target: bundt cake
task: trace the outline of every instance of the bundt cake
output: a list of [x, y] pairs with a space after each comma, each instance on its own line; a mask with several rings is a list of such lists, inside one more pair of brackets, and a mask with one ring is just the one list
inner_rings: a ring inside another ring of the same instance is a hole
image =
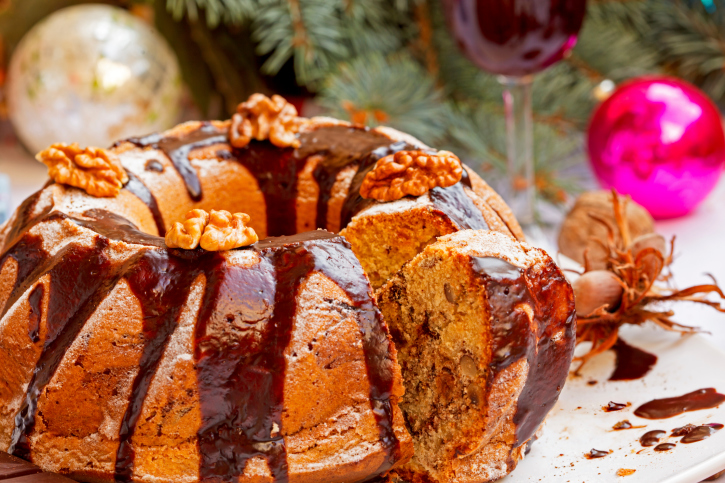
[[[520, 227], [498, 195], [451, 153], [432, 150], [411, 137], [389, 128], [368, 129], [327, 118], [302, 119], [283, 98], [253, 95], [228, 122], [190, 122], [163, 133], [118, 142], [108, 150], [57, 144], [37, 156], [49, 166], [50, 183], [23, 203], [0, 231], [0, 449], [81, 481], [166, 482], [361, 482], [383, 477], [427, 481], [489, 481], [512, 469], [559, 393], [571, 356], [573, 313], [570, 289], [546, 254], [525, 246]], [[400, 346], [405, 390], [396, 351], [378, 302], [393, 325], [393, 335]], [[449, 419], [455, 407], [462, 411], [460, 422]], [[383, 286], [376, 303], [372, 289]]]

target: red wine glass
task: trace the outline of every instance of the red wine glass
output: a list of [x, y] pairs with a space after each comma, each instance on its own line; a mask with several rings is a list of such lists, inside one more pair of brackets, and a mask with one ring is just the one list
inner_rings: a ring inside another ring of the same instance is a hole
[[532, 75], [560, 60], [574, 47], [586, 10], [586, 0], [443, 0], [449, 26], [460, 48], [479, 68], [498, 75], [500, 81], [504, 86], [504, 104], [506, 116], [508, 170], [510, 185], [509, 201], [516, 216], [524, 227], [535, 224], [535, 197], [531, 92]]

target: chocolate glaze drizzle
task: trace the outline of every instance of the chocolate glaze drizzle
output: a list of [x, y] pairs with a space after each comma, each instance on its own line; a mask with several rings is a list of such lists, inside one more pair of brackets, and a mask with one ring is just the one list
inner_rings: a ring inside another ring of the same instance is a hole
[[295, 150], [290, 148], [282, 149], [265, 142], [253, 141], [243, 148], [229, 151], [220, 150], [218, 154], [223, 158], [236, 160], [249, 170], [257, 180], [266, 202], [268, 236], [282, 236], [296, 233], [296, 215], [297, 185], [300, 171], [304, 168], [311, 156], [322, 154], [313, 172], [313, 176], [318, 183], [319, 193], [317, 204], [317, 228], [327, 228], [327, 207], [336, 178], [340, 171], [347, 166], [355, 164], [371, 150], [392, 143], [388, 137], [367, 129], [338, 126], [328, 126], [300, 134], [301, 148]]
[[[530, 275], [524, 270], [498, 258], [472, 258], [472, 267], [483, 279], [486, 284], [492, 322], [493, 356], [490, 366], [488, 385], [492, 384], [496, 375], [515, 362], [523, 358], [527, 358], [529, 370], [526, 382], [518, 400], [517, 411], [515, 416], [517, 447], [531, 438], [557, 400], [568, 374], [570, 357], [574, 347], [575, 318], [572, 293], [562, 293], [561, 288], [566, 280], [553, 263], [548, 264], [541, 275], [536, 277]], [[528, 315], [517, 306], [527, 304], [535, 311], [536, 333], [532, 333]], [[541, 284], [528, 291], [527, 280]], [[562, 337], [552, 338], [561, 331], [565, 332]], [[559, 344], [566, 344], [566, 347], [554, 347]]]
[[[220, 158], [237, 160], [254, 176], [265, 199], [267, 218], [267, 236], [293, 235], [297, 231], [296, 218], [297, 185], [300, 173], [311, 156], [322, 154], [312, 173], [319, 187], [316, 219], [317, 227], [326, 228], [328, 204], [337, 175], [345, 167], [358, 164], [358, 168], [343, 206], [341, 227], [347, 225], [353, 216], [374, 202], [359, 197], [359, 189], [364, 177], [380, 158], [398, 151], [416, 148], [404, 142], [392, 143], [388, 137], [366, 128], [339, 126], [327, 126], [299, 134], [302, 147], [298, 149], [276, 147], [268, 142], [253, 141], [243, 148], [220, 148], [217, 153]], [[199, 128], [180, 137], [164, 137], [161, 133], [139, 138], [133, 138], [126, 140], [140, 147], [149, 147], [163, 151], [180, 174], [192, 199], [198, 201], [202, 199], [201, 185], [188, 157], [193, 149], [218, 144], [227, 144], [226, 131], [209, 123], [203, 123]], [[485, 219], [464, 191], [463, 186], [471, 187], [470, 179], [465, 169], [460, 183], [448, 188], [435, 188], [429, 192], [432, 204], [461, 229], [488, 229]], [[144, 193], [139, 181], [132, 185], [133, 192], [149, 206], [158, 225], [163, 222], [153, 199]]]
[[29, 320], [29, 338], [36, 344], [39, 340], [39, 333], [41, 320], [42, 316], [41, 307], [44, 295], [44, 285], [39, 284], [30, 292], [28, 299], [30, 310], [28, 318]]
[[686, 412], [717, 407], [725, 401], [725, 395], [719, 393], [713, 388], [707, 388], [691, 392], [682, 396], [662, 399], [656, 399], [642, 405], [635, 410], [634, 414], [639, 417], [647, 419], [666, 419]]
[[616, 367], [609, 379], [613, 381], [638, 379], [645, 376], [657, 362], [657, 356], [630, 345], [620, 338], [617, 341], [612, 348], [615, 352], [616, 356]]
[[144, 137], [127, 139], [126, 141], [141, 147], [148, 147], [160, 150], [165, 153], [181, 176], [192, 199], [199, 202], [202, 198], [202, 191], [200, 181], [196, 172], [189, 159], [189, 153], [194, 149], [228, 142], [226, 131], [216, 127], [210, 123], [204, 121], [199, 129], [190, 132], [178, 137], [165, 136], [161, 133], [152, 134]]
[[390, 145], [391, 141], [388, 137], [366, 128], [355, 128], [340, 126], [333, 126], [318, 129], [302, 135], [302, 155], [306, 157], [310, 155], [310, 152], [324, 154], [323, 158], [314, 169], [313, 175], [319, 187], [319, 193], [317, 206], [316, 227], [327, 228], [327, 218], [328, 204], [334, 184], [340, 171], [350, 165], [358, 164], [367, 153], [384, 146]]
[[15, 427], [9, 452], [28, 460], [30, 453], [29, 436], [34, 430], [38, 396], [50, 381], [67, 350], [75, 339], [86, 321], [97, 308], [99, 304], [121, 277], [132, 261], [128, 261], [122, 264], [114, 263], [105, 255], [104, 250], [108, 245], [108, 239], [98, 238], [93, 247], [86, 247], [71, 245], [63, 249], [60, 257], [54, 257], [56, 263], [47, 271], [50, 275], [50, 285], [48, 297], [47, 332], [40, 357], [32, 376], [19, 412], [15, 419]]
[[127, 172], [130, 181], [123, 187], [133, 194], [146, 204], [151, 212], [160, 237], [164, 237], [166, 233], [165, 224], [164, 220], [156, 199], [152, 192], [141, 182], [141, 180], [130, 172]]
[[[361, 267], [344, 238], [321, 230], [288, 237], [268, 238], [246, 249], [258, 252], [260, 263], [250, 268], [228, 264], [223, 252], [172, 250], [163, 248], [163, 239], [142, 233], [126, 219], [102, 210], [87, 210], [80, 219], [54, 211], [43, 219], [65, 219], [100, 233], [92, 247], [69, 245], [52, 257], [43, 251], [41, 238], [25, 233], [3, 256], [3, 263], [9, 256], [18, 260], [19, 277], [5, 310], [40, 277], [50, 273], [47, 332], [40, 357], [21, 408], [12, 438], [11, 453], [30, 459], [29, 437], [35, 425], [38, 397], [52, 378], [64, 355], [89, 318], [121, 278], [125, 278], [144, 310], [143, 333], [145, 342], [128, 406], [121, 423], [114, 479], [125, 483], [132, 480], [134, 453], [131, 442], [150, 385], [195, 280], [202, 275], [207, 280], [195, 332], [195, 357], [202, 424], [198, 432], [201, 456], [200, 476], [217, 481], [236, 481], [250, 458], [260, 456], [267, 460], [276, 482], [289, 481], [281, 415], [285, 365], [284, 352], [290, 340], [296, 307], [296, 294], [302, 282], [313, 272], [323, 273], [346, 292], [352, 304], [340, 310], [353, 310], [360, 326], [370, 385], [370, 396], [383, 445], [389, 454], [377, 472], [386, 472], [399, 457], [399, 443], [394, 434], [390, 400], [394, 370], [385, 326]], [[114, 262], [105, 255], [110, 239], [149, 246], [122, 262]], [[42, 283], [31, 292], [31, 311], [40, 317], [43, 289]]]

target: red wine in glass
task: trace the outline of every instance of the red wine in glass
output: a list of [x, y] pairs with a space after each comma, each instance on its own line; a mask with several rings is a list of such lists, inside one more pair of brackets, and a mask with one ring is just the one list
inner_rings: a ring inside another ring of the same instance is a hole
[[535, 194], [533, 160], [533, 130], [531, 104], [531, 75], [544, 69], [563, 58], [574, 47], [586, 10], [586, 0], [443, 0], [449, 27], [460, 48], [479, 68], [498, 75], [506, 90], [504, 94], [508, 139], [507, 147], [509, 176], [511, 185], [508, 197], [514, 211], [522, 225], [533, 224]]

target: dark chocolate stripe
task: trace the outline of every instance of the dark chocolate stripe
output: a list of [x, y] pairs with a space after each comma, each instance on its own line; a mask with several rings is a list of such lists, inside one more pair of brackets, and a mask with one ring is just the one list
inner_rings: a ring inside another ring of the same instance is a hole
[[324, 155], [313, 171], [313, 176], [319, 186], [319, 192], [317, 204], [316, 228], [328, 229], [327, 222], [328, 205], [331, 198], [331, 193], [340, 171], [348, 166], [359, 163], [362, 158], [370, 152], [378, 148], [389, 145], [393, 142], [386, 136], [368, 128], [339, 126], [331, 126], [316, 129], [300, 136], [303, 145], [300, 149], [308, 152], [318, 152]]
[[48, 184], [46, 186], [29, 197], [20, 205], [16, 211], [16, 217], [6, 236], [4, 241], [3, 252], [7, 251], [12, 245], [18, 241], [18, 238], [24, 235], [36, 224], [40, 221], [51, 211], [53, 207], [51, 202], [42, 213], [34, 214], [37, 203], [43, 191]]
[[[381, 434], [381, 439], [389, 454], [378, 472], [385, 472], [399, 457], [399, 444], [393, 432], [392, 409], [389, 400], [393, 384], [394, 362], [389, 356], [391, 350], [381, 315], [372, 301], [372, 294], [361, 267], [345, 240], [322, 230], [288, 237], [267, 238], [252, 248], [260, 254], [261, 262], [250, 269], [228, 265], [207, 273], [208, 281], [197, 328], [195, 356], [202, 422], [198, 435], [201, 456], [200, 469], [201, 480], [236, 481], [250, 458], [258, 456], [266, 460], [276, 482], [288, 482], [288, 469], [282, 424], [283, 396], [286, 362], [283, 354], [290, 341], [297, 307], [296, 301], [301, 284], [314, 272], [321, 272], [342, 288], [351, 300], [360, 326], [371, 388], [370, 397]], [[232, 300], [246, 303], [225, 309], [225, 305]], [[281, 431], [275, 433], [275, 424]]]
[[452, 186], [445, 188], [436, 187], [429, 191], [429, 197], [434, 206], [446, 215], [459, 229], [488, 230], [489, 228], [482, 214], [480, 209], [476, 207], [471, 198], [465, 193], [462, 181]]
[[140, 231], [135, 225], [125, 218], [108, 211], [100, 209], [91, 209], [83, 212], [83, 216], [90, 218], [89, 220], [67, 216], [66, 217], [78, 225], [90, 229], [107, 238], [132, 244], [148, 245], [160, 248], [166, 248], [166, 246], [164, 238], [150, 235]]
[[28, 299], [30, 310], [28, 317], [29, 328], [29, 332], [28, 334], [33, 343], [37, 343], [39, 340], [39, 333], [42, 314], [42, 303], [44, 295], [44, 284], [39, 284], [30, 292]]
[[129, 181], [124, 188], [133, 194], [143, 202], [148, 207], [151, 212], [160, 237], [164, 237], [166, 233], [164, 220], [156, 199], [152, 192], [142, 183], [140, 179], [130, 172], [127, 173], [129, 177]]
[[197, 174], [189, 159], [190, 152], [195, 149], [217, 144], [228, 142], [227, 132], [214, 126], [210, 123], [204, 123], [197, 129], [178, 137], [166, 136], [159, 133], [139, 138], [132, 138], [125, 140], [140, 147], [148, 147], [160, 150], [166, 154], [184, 181], [190, 196], [194, 201], [200, 201], [202, 197], [201, 183]]
[[[558, 398], [567, 376], [574, 346], [576, 324], [571, 290], [561, 291], [566, 281], [557, 267], [550, 260], [543, 268], [537, 267], [537, 273], [531, 273], [533, 269], [523, 270], [503, 260], [492, 257], [473, 257], [471, 261], [473, 269], [483, 278], [488, 295], [488, 302], [492, 323], [492, 359], [489, 365], [491, 369], [488, 380], [489, 390], [497, 375], [512, 364], [524, 358], [528, 361], [528, 373], [524, 387], [518, 399], [514, 422], [516, 426], [516, 447], [531, 439]], [[527, 314], [518, 307], [522, 304], [529, 305], [533, 311], [533, 328]], [[560, 331], [565, 333], [553, 340]], [[566, 347], [555, 347], [564, 343]], [[527, 282], [533, 284], [530, 289]]]
[[113, 263], [104, 253], [109, 240], [99, 237], [93, 247], [74, 246], [66, 250], [62, 257], [50, 270], [50, 283], [47, 319], [47, 332], [40, 357], [33, 374], [20, 410], [17, 414], [9, 452], [27, 460], [30, 460], [30, 444], [28, 439], [34, 428], [38, 397], [54, 375], [67, 350], [76, 338], [88, 319], [95, 311], [100, 303], [113, 288], [133, 262], [133, 258], [121, 264]]
[[223, 258], [220, 254], [200, 251], [187, 251], [149, 250], [144, 252], [125, 276], [131, 290], [139, 301], [143, 311], [143, 334], [145, 343], [139, 363], [139, 370], [133, 382], [129, 403], [122, 419], [119, 434], [120, 443], [117, 450], [114, 480], [121, 482], [131, 482], [133, 478], [134, 459], [135, 453], [131, 444], [131, 439], [137, 426], [149, 388], [172, 334], [178, 325], [179, 318], [186, 303], [195, 278], [201, 273], [209, 275], [217, 272]]
[[[306, 157], [299, 157], [297, 151], [291, 148], [279, 148], [266, 141], [253, 141], [242, 149], [233, 149], [231, 157], [243, 165], [254, 176], [265, 199], [267, 224], [267, 236], [275, 236], [290, 235], [296, 233], [297, 207], [297, 187], [298, 177], [306, 162]], [[222, 151], [220, 155], [225, 156]]]
[[[2, 310], [3, 317], [19, 298], [22, 294], [26, 292], [51, 265], [55, 260], [50, 258], [48, 254], [43, 248], [42, 238], [36, 235], [26, 234], [14, 243], [4, 254], [0, 263], [0, 267], [4, 267], [9, 258], [14, 259], [17, 263], [17, 274], [14, 286]], [[59, 253], [62, 257], [63, 249]]]

